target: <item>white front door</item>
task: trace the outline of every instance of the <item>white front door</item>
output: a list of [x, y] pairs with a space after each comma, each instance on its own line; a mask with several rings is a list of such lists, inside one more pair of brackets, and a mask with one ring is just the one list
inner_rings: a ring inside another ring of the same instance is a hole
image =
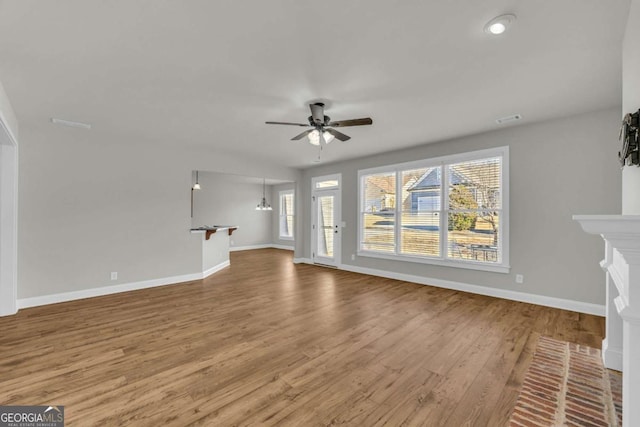
[[330, 189], [320, 188], [322, 189], [315, 188], [312, 192], [312, 246], [311, 250], [312, 254], [312, 259], [314, 263], [338, 267], [341, 261], [340, 255], [342, 230], [341, 227], [341, 219], [340, 198], [341, 193], [339, 186]]

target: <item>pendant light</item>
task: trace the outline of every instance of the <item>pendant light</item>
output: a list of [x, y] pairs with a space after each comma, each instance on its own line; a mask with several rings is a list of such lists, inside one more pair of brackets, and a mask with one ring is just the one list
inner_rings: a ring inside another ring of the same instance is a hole
[[267, 203], [265, 195], [265, 190], [266, 182], [264, 177], [263, 180], [263, 191], [262, 198], [261, 202], [257, 205], [256, 210], [264, 210], [271, 211], [272, 209], [271, 205]]
[[196, 172], [196, 181], [193, 187], [193, 190], [200, 190], [201, 188], [201, 187], [198, 181], [199, 175], [197, 170]]

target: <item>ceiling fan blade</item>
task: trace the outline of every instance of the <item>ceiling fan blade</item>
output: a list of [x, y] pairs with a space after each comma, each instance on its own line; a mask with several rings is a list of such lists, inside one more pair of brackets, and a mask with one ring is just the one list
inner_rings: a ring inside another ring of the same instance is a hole
[[267, 121], [266, 124], [270, 124], [287, 125], [300, 126], [304, 127], [308, 127], [311, 125], [307, 124], [305, 124], [286, 122], [281, 122]]
[[315, 104], [310, 104], [309, 106], [311, 110], [311, 115], [313, 119], [314, 122], [318, 124], [324, 124], [324, 104], [320, 103], [313, 103]]
[[371, 118], [361, 118], [359, 119], [343, 120], [331, 122], [330, 121], [329, 126], [336, 127], [360, 126], [363, 125], [370, 125], [373, 123]]
[[334, 129], [326, 128], [325, 127], [325, 131], [330, 133], [332, 135], [337, 139], [344, 142], [350, 139], [350, 137]]
[[311, 129], [306, 131], [305, 131], [294, 137], [290, 140], [299, 140], [305, 137], [315, 129]]

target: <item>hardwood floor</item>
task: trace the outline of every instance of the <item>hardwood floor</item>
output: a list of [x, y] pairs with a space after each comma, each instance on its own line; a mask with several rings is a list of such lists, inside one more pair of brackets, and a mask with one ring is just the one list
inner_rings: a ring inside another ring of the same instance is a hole
[[64, 404], [67, 425], [216, 425], [353, 425], [500, 426], [506, 423], [539, 335], [545, 335], [599, 348], [604, 331], [604, 318], [308, 265], [292, 265], [290, 252], [270, 249], [232, 253], [231, 266], [205, 280], [23, 310], [15, 316], [0, 319], [0, 404]]

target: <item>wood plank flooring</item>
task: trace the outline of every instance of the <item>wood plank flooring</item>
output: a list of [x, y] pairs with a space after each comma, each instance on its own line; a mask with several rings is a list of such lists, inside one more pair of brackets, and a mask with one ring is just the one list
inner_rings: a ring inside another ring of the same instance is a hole
[[308, 265], [293, 265], [290, 251], [267, 249], [231, 253], [231, 266], [204, 280], [24, 310], [13, 317], [0, 318], [0, 404], [64, 404], [67, 425], [173, 425], [177, 426], [288, 425], [294, 426], [345, 425], [503, 426], [507, 421], [540, 334], [600, 348], [604, 327], [604, 318]]

